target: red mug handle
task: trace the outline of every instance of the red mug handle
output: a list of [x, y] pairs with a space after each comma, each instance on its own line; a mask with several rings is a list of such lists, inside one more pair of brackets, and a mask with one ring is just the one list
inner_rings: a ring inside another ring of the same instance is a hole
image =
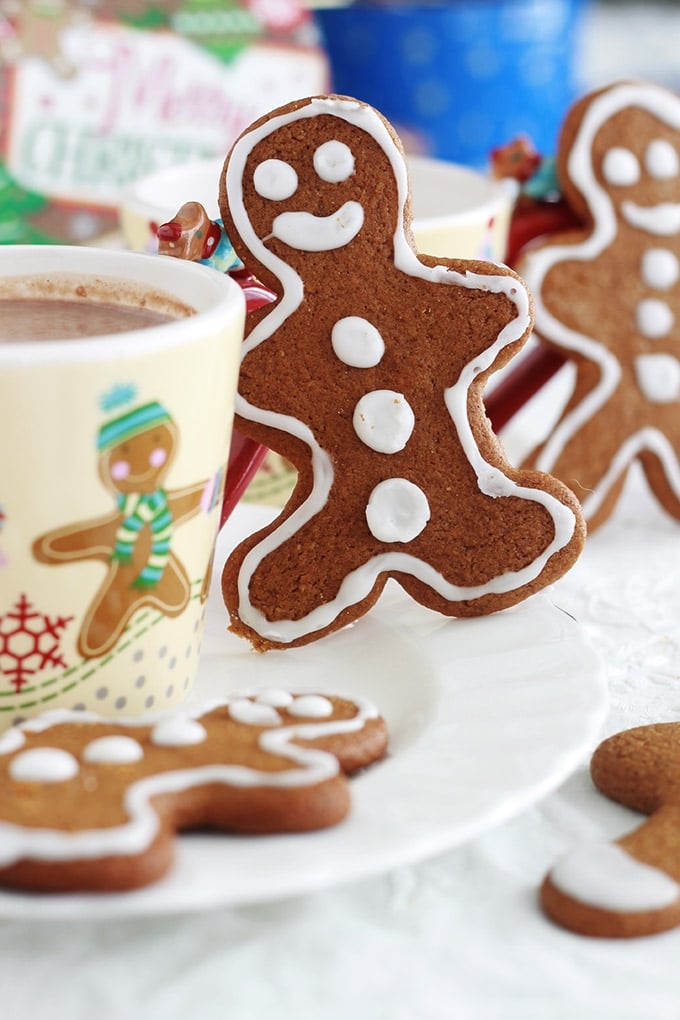
[[[267, 454], [267, 448], [243, 435], [235, 428], [231, 440], [220, 520], [220, 529], [240, 500]], [[276, 295], [244, 270], [230, 273], [243, 289], [246, 299], [246, 307], [248, 313], [274, 300]]]

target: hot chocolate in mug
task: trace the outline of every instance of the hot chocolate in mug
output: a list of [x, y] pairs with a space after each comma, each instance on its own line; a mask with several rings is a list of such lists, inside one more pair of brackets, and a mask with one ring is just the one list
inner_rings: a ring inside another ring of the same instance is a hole
[[188, 262], [149, 255], [75, 247], [9, 246], [0, 249], [0, 700], [0, 729], [49, 708], [83, 709], [109, 715], [129, 716], [171, 707], [186, 698], [196, 676], [214, 545], [220, 519], [245, 313], [243, 290], [227, 276]]

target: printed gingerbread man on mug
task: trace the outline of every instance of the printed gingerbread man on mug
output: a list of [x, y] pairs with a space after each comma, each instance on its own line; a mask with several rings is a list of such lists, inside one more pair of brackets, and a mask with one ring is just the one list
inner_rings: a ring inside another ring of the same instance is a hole
[[586, 96], [570, 112], [564, 125], [557, 159], [562, 189], [578, 226], [533, 244], [518, 267], [536, 297], [536, 333], [572, 360], [577, 377], [568, 402], [544, 443], [529, 458], [526, 464], [556, 474], [578, 494], [591, 532], [612, 513], [632, 461], [639, 460], [654, 496], [670, 514], [680, 519], [680, 199], [680, 99], [661, 87], [625, 81]]
[[373, 108], [350, 98], [329, 96], [295, 102], [254, 123], [235, 144], [225, 165], [220, 200], [224, 226], [245, 266], [276, 294], [275, 302], [248, 315], [240, 375], [236, 428], [291, 460], [299, 472], [297, 487], [279, 519], [245, 542], [228, 558], [222, 587], [233, 628], [261, 649], [307, 643], [358, 618], [374, 604], [390, 575], [417, 601], [450, 616], [480, 615], [514, 604], [566, 570], [579, 553], [584, 533], [576, 501], [564, 485], [541, 473], [516, 471], [506, 461], [484, 411], [482, 393], [487, 377], [522, 347], [532, 327], [531, 299], [520, 279], [509, 268], [475, 260], [443, 260], [415, 253], [410, 227], [410, 198], [403, 149], [388, 123]]
[[218, 503], [221, 486], [220, 472], [214, 479], [167, 492], [163, 484], [175, 452], [179, 436], [177, 426], [166, 409], [157, 401], [150, 401], [115, 416], [100, 428], [97, 440], [99, 459], [98, 469], [102, 482], [116, 497], [116, 511], [93, 520], [66, 525], [41, 536], [34, 542], [33, 551], [37, 561], [53, 565], [91, 559], [106, 565], [105, 576], [91, 602], [78, 638], [78, 651], [86, 658], [100, 657], [112, 649], [133, 615], [144, 606], [150, 606], [167, 616], [178, 616], [190, 600], [191, 584], [185, 568], [171, 548], [174, 531], [201, 510], [208, 512]]

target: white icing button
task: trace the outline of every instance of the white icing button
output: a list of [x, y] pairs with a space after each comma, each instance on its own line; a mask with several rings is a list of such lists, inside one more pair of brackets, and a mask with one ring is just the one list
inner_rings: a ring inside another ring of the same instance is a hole
[[412, 434], [415, 423], [415, 415], [403, 394], [390, 390], [376, 390], [365, 394], [357, 403], [353, 417], [353, 424], [357, 435], [364, 444], [377, 452], [392, 454], [404, 449]]
[[668, 289], [675, 284], [680, 276], [680, 264], [677, 257], [672, 251], [661, 248], [655, 248], [647, 250], [643, 255], [641, 265], [642, 280], [649, 286], [656, 289]]
[[366, 517], [369, 529], [375, 538], [382, 542], [410, 542], [422, 532], [430, 519], [430, 510], [428, 501], [422, 490], [412, 482], [402, 478], [392, 478], [379, 483], [372, 491], [366, 510]]
[[19, 749], [25, 742], [25, 735], [20, 729], [13, 727], [0, 736], [0, 754], [6, 754], [11, 753]]
[[346, 144], [335, 140], [331, 140], [319, 146], [314, 153], [313, 162], [314, 168], [318, 176], [323, 180], [330, 183], [337, 183], [345, 181], [354, 173], [355, 161], [352, 151]]
[[646, 168], [650, 175], [658, 179], [670, 179], [678, 175], [680, 164], [676, 148], [666, 139], [654, 139], [647, 147], [644, 158]]
[[255, 696], [255, 702], [274, 707], [287, 707], [293, 700], [293, 695], [287, 691], [279, 689], [267, 689], [258, 692]]
[[641, 355], [635, 358], [635, 369], [638, 385], [645, 398], [653, 403], [668, 403], [680, 399], [680, 362], [672, 355], [660, 353], [659, 354]]
[[549, 876], [554, 886], [564, 893], [587, 904], [607, 910], [622, 912], [632, 912], [662, 909], [675, 903], [680, 893], [680, 886], [661, 870], [636, 860], [617, 844], [586, 844], [569, 854], [556, 864]]
[[155, 725], [151, 733], [151, 742], [157, 746], [170, 747], [192, 746], [203, 742], [207, 736], [205, 728], [196, 720], [179, 715], [175, 715], [162, 720]]
[[289, 198], [296, 192], [298, 185], [298, 177], [294, 168], [284, 161], [277, 159], [268, 159], [256, 167], [253, 176], [253, 184], [257, 193], [263, 198], [276, 201], [281, 201]]
[[663, 301], [649, 297], [639, 302], [636, 309], [636, 320], [638, 329], [641, 335], [650, 338], [656, 338], [664, 336], [673, 328], [674, 316], [669, 306]]
[[351, 367], [362, 368], [367, 368], [376, 366], [382, 358], [385, 350], [385, 344], [379, 331], [367, 320], [358, 316], [348, 316], [337, 321], [333, 327], [331, 335], [331, 343], [335, 354], [341, 362]]
[[333, 706], [331, 700], [319, 695], [302, 695], [295, 698], [293, 702], [287, 709], [288, 713], [293, 716], [303, 718], [326, 718], [332, 715], [333, 711]]
[[94, 764], [130, 764], [139, 761], [143, 758], [143, 750], [140, 744], [131, 737], [123, 735], [109, 735], [92, 740], [83, 750], [83, 761]]
[[248, 725], [261, 726], [277, 726], [281, 724], [281, 719], [275, 707], [267, 704], [259, 703], [243, 698], [229, 703], [228, 707], [230, 715], [234, 721]]
[[619, 186], [629, 186], [638, 182], [640, 175], [640, 168], [636, 156], [628, 149], [621, 147], [614, 147], [607, 152], [603, 160], [602, 171], [605, 179], [610, 185]]
[[67, 751], [57, 748], [34, 748], [21, 753], [11, 761], [9, 768], [10, 775], [14, 780], [33, 782], [56, 783], [72, 779], [79, 772], [79, 765], [77, 759]]

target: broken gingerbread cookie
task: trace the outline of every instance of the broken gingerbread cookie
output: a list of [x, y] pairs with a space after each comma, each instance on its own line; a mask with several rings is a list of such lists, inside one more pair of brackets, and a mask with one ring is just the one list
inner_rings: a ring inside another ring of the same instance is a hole
[[598, 842], [577, 847], [557, 862], [544, 881], [541, 891], [542, 905], [550, 918], [575, 933], [609, 938], [642, 936], [661, 932], [680, 924], [680, 723], [664, 723], [637, 727], [614, 735], [599, 745], [591, 759], [591, 775], [596, 786], [603, 794], [629, 808], [649, 816], [639, 827], [612, 843]]
[[245, 267], [276, 295], [276, 300], [247, 317], [235, 428], [289, 460], [298, 472], [296, 488], [278, 519], [248, 538], [229, 556], [223, 572], [223, 593], [233, 629], [260, 650], [306, 644], [360, 618], [376, 601], [391, 576], [417, 601], [450, 617], [480, 615], [511, 606], [559, 578], [580, 554], [585, 531], [576, 498], [560, 481], [535, 471], [519, 471], [510, 465], [484, 411], [483, 390], [488, 377], [521, 349], [532, 329], [532, 302], [523, 281], [509, 268], [486, 262], [436, 258], [416, 253], [411, 231], [411, 202], [403, 149], [392, 128], [376, 110], [352, 98], [329, 96], [296, 101], [255, 122], [238, 139], [225, 162], [220, 197], [223, 225]]
[[369, 701], [325, 694], [266, 689], [236, 693], [202, 710], [169, 713], [149, 721], [112, 722], [83, 712], [56, 711], [39, 717], [0, 735], [0, 885], [38, 891], [113, 891], [138, 888], [159, 879], [172, 865], [176, 832], [203, 827], [243, 834], [302, 832], [331, 826], [345, 818], [350, 806], [348, 775], [380, 759], [386, 751], [387, 732], [384, 720]]
[[537, 335], [554, 349], [571, 360], [575, 368], [575, 383], [566, 404], [549, 433], [524, 464], [556, 475], [578, 494], [591, 533], [612, 514], [633, 461], [641, 465], [652, 493], [668, 513], [680, 519], [680, 357], [680, 98], [660, 86], [639, 82], [620, 82], [591, 93], [576, 103], [566, 118], [558, 147], [558, 177], [575, 225], [533, 242], [517, 265], [535, 296]]

